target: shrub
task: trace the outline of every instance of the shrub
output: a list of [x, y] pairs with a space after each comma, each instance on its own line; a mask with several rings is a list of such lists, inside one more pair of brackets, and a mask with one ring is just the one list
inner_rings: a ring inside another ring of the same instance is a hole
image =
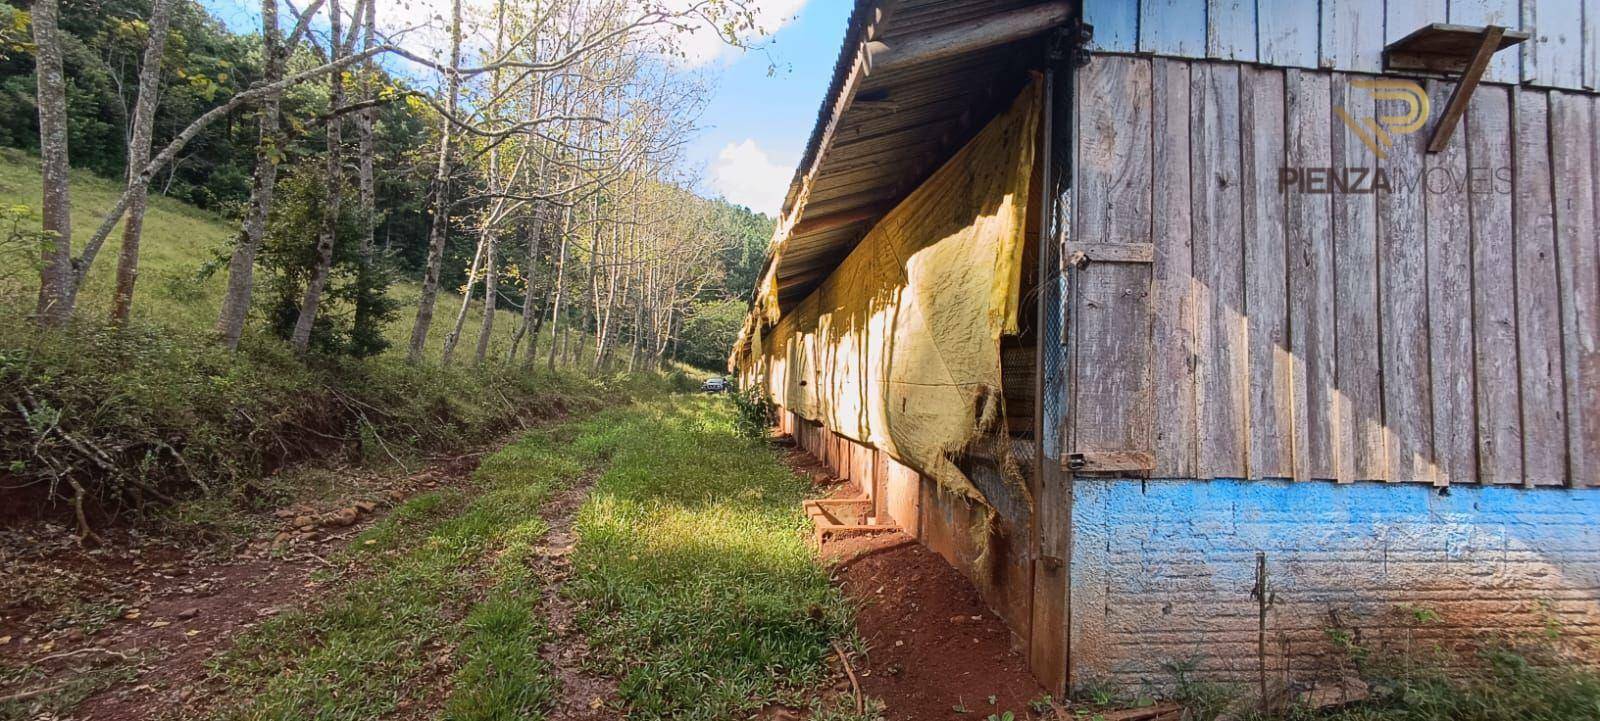
[[743, 390], [736, 393], [730, 394], [736, 410], [734, 422], [735, 430], [743, 437], [754, 439], [766, 438], [768, 431], [776, 421], [776, 405], [770, 396], [760, 386], [753, 384]]

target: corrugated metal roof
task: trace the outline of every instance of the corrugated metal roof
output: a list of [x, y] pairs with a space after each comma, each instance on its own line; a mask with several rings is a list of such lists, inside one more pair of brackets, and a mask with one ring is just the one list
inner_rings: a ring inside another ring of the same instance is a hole
[[968, 26], [981, 19], [1040, 4], [1042, 0], [858, 0], [853, 8], [831, 82], [801, 162], [788, 190], [763, 287], [775, 288], [778, 309], [786, 309], [805, 297], [848, 253], [874, 223], [925, 179], [1024, 86], [1028, 73], [1042, 58], [1038, 37], [897, 69], [872, 71], [863, 49], [868, 41], [881, 42], [892, 48], [906, 41]]

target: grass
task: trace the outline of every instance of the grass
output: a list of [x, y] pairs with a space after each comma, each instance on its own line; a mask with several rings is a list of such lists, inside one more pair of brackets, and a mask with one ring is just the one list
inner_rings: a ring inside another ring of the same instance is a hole
[[[204, 496], [214, 503], [187, 507], [178, 515], [204, 524], [242, 490], [253, 505], [286, 500], [259, 493], [275, 482], [258, 482], [263, 471], [307, 460], [392, 460], [416, 452], [453, 448], [490, 439], [523, 421], [626, 396], [635, 385], [661, 385], [656, 375], [591, 377], [578, 333], [578, 367], [528, 370], [496, 361], [481, 368], [405, 364], [403, 345], [411, 330], [408, 310], [385, 329], [395, 347], [372, 359], [301, 360], [258, 328], [248, 329], [237, 354], [218, 349], [210, 333], [226, 278], [200, 271], [224, 257], [238, 226], [227, 218], [156, 197], [147, 216], [141, 282], [131, 325], [113, 328], [101, 319], [110, 298], [120, 235], [112, 234], [82, 290], [77, 322], [59, 332], [41, 333], [27, 320], [37, 279], [29, 267], [30, 254], [10, 247], [0, 254], [0, 405], [30, 408], [30, 418], [0, 414], [0, 454], [8, 459], [1, 471], [6, 487], [49, 486], [56, 501], [80, 495], [61, 478], [82, 480], [87, 501], [114, 513], [175, 505], [169, 500]], [[0, 149], [0, 208], [38, 204], [40, 184], [36, 157]], [[113, 203], [121, 186], [87, 173], [72, 174], [74, 226], [87, 235], [101, 209]], [[442, 295], [429, 351], [436, 358], [460, 302], [459, 294]], [[519, 316], [500, 310], [490, 357], [502, 359]], [[470, 358], [480, 325], [481, 303], [468, 318], [457, 358]], [[399, 283], [390, 290], [405, 309], [414, 306], [417, 284]], [[687, 383], [680, 368], [669, 382]]]
[[1573, 657], [1563, 648], [1558, 631], [1545, 636], [1493, 639], [1480, 642], [1474, 653], [1462, 657], [1460, 650], [1437, 648], [1421, 652], [1401, 653], [1380, 649], [1359, 649], [1355, 666], [1371, 688], [1372, 696], [1369, 701], [1323, 714], [1294, 710], [1283, 716], [1290, 721], [1565, 721], [1600, 718], [1600, 673], [1581, 656]]
[[230, 719], [359, 719], [390, 713], [404, 705], [427, 703], [440, 673], [451, 677], [443, 714], [448, 719], [535, 718], [556, 690], [537, 651], [547, 632], [537, 612], [540, 592], [527, 562], [547, 529], [538, 512], [553, 490], [573, 481], [597, 460], [569, 441], [587, 424], [576, 421], [530, 434], [486, 459], [465, 488], [447, 488], [415, 497], [353, 541], [346, 558], [369, 570], [319, 607], [279, 617], [248, 634], [212, 671], [227, 686], [216, 717]]
[[[226, 284], [226, 268], [202, 277], [202, 270], [212, 263], [225, 263], [239, 224], [219, 215], [159, 196], [151, 198], [140, 256], [140, 278], [133, 310], [133, 322], [199, 334], [209, 331], [216, 318]], [[112, 206], [122, 190], [121, 185], [82, 170], [71, 174], [72, 210], [75, 254], [101, 221], [101, 213]], [[21, 151], [0, 148], [0, 207], [27, 206], [37, 215], [42, 190], [37, 157]], [[99, 319], [109, 312], [121, 237], [120, 225], [103, 246], [80, 294], [78, 310], [80, 317]], [[392, 346], [387, 354], [400, 357], [409, 340], [420, 284], [409, 281], [395, 284], [390, 293], [400, 304], [400, 312], [384, 331]], [[443, 292], [430, 328], [428, 356], [436, 361], [460, 307], [460, 294]], [[37, 280], [28, 273], [16, 273], [15, 265], [29, 259], [1, 257], [0, 277], [17, 274], [18, 287], [5, 288], [22, 310], [29, 311]], [[491, 357], [505, 356], [521, 314], [500, 308], [490, 342]], [[481, 329], [483, 307], [480, 299], [471, 303], [456, 358], [470, 358]], [[551, 337], [546, 331], [539, 347], [548, 348]]]
[[853, 633], [845, 603], [803, 541], [805, 521], [799, 505], [810, 484], [782, 465], [770, 449], [735, 434], [732, 405], [720, 399], [678, 397], [621, 415], [599, 433], [578, 440], [612, 459], [579, 515], [575, 579], [569, 591], [589, 608], [581, 623], [594, 647], [603, 651], [600, 666], [621, 677], [620, 694], [635, 719], [729, 719], [823, 680], [830, 639]]
[[[1094, 709], [1149, 706], [1157, 696], [1180, 703], [1192, 721], [1235, 719], [1242, 721], [1570, 721], [1600, 718], [1600, 669], [1594, 668], [1588, 647], [1566, 640], [1556, 624], [1539, 633], [1487, 634], [1465, 646], [1414, 645], [1409, 637], [1360, 642], [1345, 629], [1327, 629], [1335, 651], [1322, 659], [1321, 671], [1360, 690], [1347, 704], [1329, 697], [1330, 706], [1319, 709], [1306, 706], [1304, 699], [1293, 695], [1279, 699], [1280, 707], [1262, 711], [1251, 686], [1192, 679], [1193, 661], [1167, 664], [1171, 683], [1155, 696], [1125, 696], [1108, 688], [1079, 688], [1076, 717], [1085, 721], [1098, 721], [1108, 716]], [[1414, 623], [1413, 629], [1437, 621], [1437, 616], [1424, 612]], [[1417, 609], [1396, 609], [1408, 614]]]
[[548, 529], [539, 512], [552, 493], [597, 473], [596, 487], [578, 517], [577, 573], [566, 591], [589, 608], [580, 623], [597, 653], [593, 670], [621, 677], [620, 718], [724, 719], [777, 700], [796, 700], [825, 677], [830, 640], [851, 633], [847, 608], [804, 542], [799, 504], [808, 484], [784, 467], [770, 450], [734, 436], [731, 408], [721, 399], [661, 395], [653, 401], [608, 409], [529, 434], [484, 461], [466, 488], [448, 488], [415, 497], [353, 541], [345, 558], [366, 568], [319, 607], [274, 619], [251, 632], [213, 667], [224, 688], [213, 716], [230, 720], [371, 718], [436, 701], [440, 718], [456, 720], [542, 718], [562, 689], [538, 650], [551, 637], [540, 609], [540, 582], [531, 564]]

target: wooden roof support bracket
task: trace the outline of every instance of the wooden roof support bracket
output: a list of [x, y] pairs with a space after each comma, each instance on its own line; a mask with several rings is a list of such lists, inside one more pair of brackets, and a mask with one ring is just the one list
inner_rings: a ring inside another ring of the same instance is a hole
[[896, 40], [893, 44], [877, 38], [865, 43], [869, 74], [895, 71], [1032, 37], [1066, 23], [1072, 16], [1072, 4], [1066, 0], [1054, 0], [1008, 12], [991, 15], [951, 29]]
[[1438, 153], [1447, 146], [1452, 134], [1468, 107], [1471, 97], [1479, 83], [1493, 55], [1498, 51], [1506, 29], [1496, 25], [1490, 25], [1484, 28], [1481, 42], [1458, 83], [1452, 91], [1446, 110], [1435, 125], [1427, 149], [1427, 153]]

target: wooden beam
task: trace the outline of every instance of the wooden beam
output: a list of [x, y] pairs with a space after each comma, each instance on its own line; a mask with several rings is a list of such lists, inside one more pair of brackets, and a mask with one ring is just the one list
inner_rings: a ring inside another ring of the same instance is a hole
[[1435, 126], [1427, 149], [1428, 153], [1438, 153], [1446, 147], [1455, 128], [1468, 108], [1471, 97], [1486, 70], [1493, 55], [1498, 51], [1505, 28], [1497, 25], [1490, 25], [1485, 28], [1480, 45], [1458, 83], [1453, 90], [1445, 111]]
[[1060, 464], [1075, 475], [1147, 475], [1155, 469], [1155, 455], [1148, 451], [1087, 451], [1083, 452], [1069, 452]]
[[1065, 23], [1072, 15], [1071, 4], [1065, 0], [1056, 0], [1026, 8], [991, 16], [951, 29], [899, 39], [892, 44], [879, 39], [866, 43], [868, 73], [893, 71], [1017, 41], [1040, 34]]
[[1066, 246], [1066, 255], [1071, 258], [1078, 253], [1083, 253], [1083, 259], [1089, 262], [1154, 263], [1154, 245], [1150, 243], [1125, 243], [1097, 242], [1089, 243], [1069, 242]]
[[857, 53], [833, 102], [833, 106], [808, 165], [803, 167], [803, 171], [797, 171], [797, 179], [791, 185], [783, 206], [785, 218], [781, 219], [775, 237], [782, 237], [788, 235], [784, 223], [788, 215], [803, 212], [813, 180], [821, 163], [833, 144], [838, 126], [843, 116], [850, 106], [862, 81], [868, 73], [868, 53], [864, 47], [871, 44], [871, 39], [881, 35], [883, 26], [901, 0], [880, 0], [872, 10], [873, 22], [865, 30], [866, 37]]
[[873, 203], [859, 207], [814, 217], [803, 217], [793, 226], [789, 237], [794, 237], [836, 230], [880, 217], [889, 210], [882, 204]]
[[1087, 451], [1089, 452], [1068, 453], [1063, 460], [1063, 466], [1075, 475], [1109, 475], [1148, 474], [1155, 466], [1154, 453], [1142, 451]]

